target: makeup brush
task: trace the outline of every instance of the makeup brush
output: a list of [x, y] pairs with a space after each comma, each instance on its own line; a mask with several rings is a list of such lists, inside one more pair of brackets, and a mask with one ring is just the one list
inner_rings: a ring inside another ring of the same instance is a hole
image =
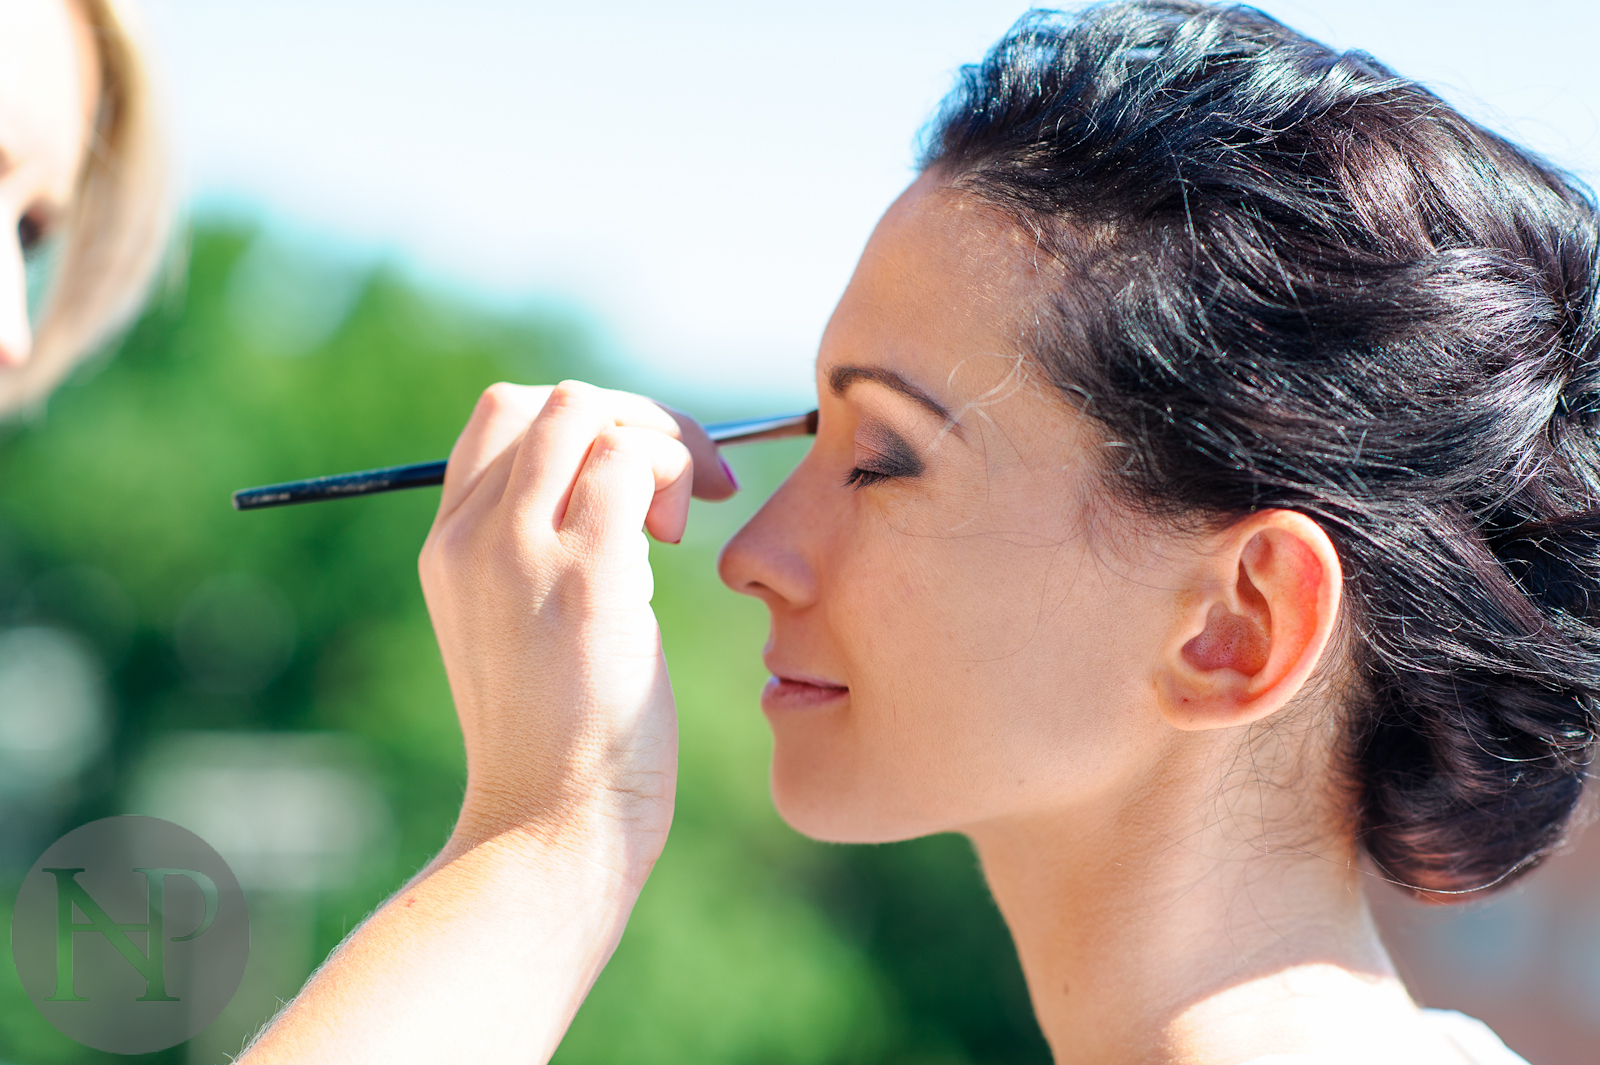
[[[436, 485], [443, 482], [447, 461], [441, 460], [322, 477], [240, 490], [232, 495], [234, 509], [242, 511]], [[804, 413], [711, 424], [704, 427], [711, 440], [720, 444], [743, 443], [784, 437], [816, 434], [818, 411]]]

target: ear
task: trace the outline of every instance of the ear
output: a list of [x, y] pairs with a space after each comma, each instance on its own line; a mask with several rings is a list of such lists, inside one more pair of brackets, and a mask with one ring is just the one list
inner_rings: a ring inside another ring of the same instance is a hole
[[1341, 599], [1342, 572], [1336, 551], [1324, 530], [1308, 517], [1291, 511], [1273, 510], [1255, 513], [1206, 539], [1179, 597], [1174, 631], [1162, 653], [1157, 687], [1162, 715], [1174, 727], [1184, 730], [1236, 727], [1266, 718], [1293, 699], [1317, 667], [1335, 627]]

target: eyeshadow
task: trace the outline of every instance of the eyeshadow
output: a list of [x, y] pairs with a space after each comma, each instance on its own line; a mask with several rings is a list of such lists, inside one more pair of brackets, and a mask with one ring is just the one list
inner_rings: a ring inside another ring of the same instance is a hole
[[871, 454], [871, 461], [867, 464], [874, 472], [893, 477], [912, 477], [920, 475], [924, 470], [923, 461], [909, 443], [898, 433], [888, 428], [876, 426], [863, 426], [863, 439], [860, 444]]

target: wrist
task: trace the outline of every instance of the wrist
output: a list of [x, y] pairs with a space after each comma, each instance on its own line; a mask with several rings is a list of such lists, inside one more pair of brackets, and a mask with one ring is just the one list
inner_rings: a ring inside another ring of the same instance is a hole
[[588, 883], [588, 890], [638, 892], [663, 850], [672, 814], [671, 801], [648, 817], [627, 817], [611, 803], [565, 804], [558, 808], [530, 808], [523, 804], [495, 801], [470, 789], [450, 838], [428, 870], [471, 854], [489, 856], [542, 873], [560, 870], [575, 883]]

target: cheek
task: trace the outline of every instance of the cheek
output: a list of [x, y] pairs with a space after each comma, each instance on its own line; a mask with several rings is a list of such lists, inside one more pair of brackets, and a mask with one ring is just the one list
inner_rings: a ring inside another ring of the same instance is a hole
[[994, 486], [962, 511], [936, 514], [908, 503], [897, 511], [863, 498], [829, 519], [815, 556], [829, 561], [819, 572], [817, 610], [795, 630], [824, 646], [852, 692], [840, 711], [775, 719], [774, 795], [785, 818], [803, 833], [839, 841], [882, 841], [962, 828], [982, 819], [1066, 804], [1123, 789], [1158, 717], [1141, 713], [1150, 693], [1149, 658], [1163, 598], [1153, 581], [1131, 580], [1107, 566], [1069, 519], [1028, 510], [1029, 500], [1065, 497], [1066, 488], [1031, 484], [1008, 502]]
[[1029, 686], [1061, 660], [1073, 658], [1080, 640], [1072, 621], [1083, 614], [1086, 560], [1078, 542], [1022, 532], [1004, 533], [969, 522], [921, 523], [922, 528], [880, 520], [870, 523], [848, 553], [837, 583], [824, 597], [833, 624], [842, 635], [854, 679], [870, 687], [891, 686], [901, 694], [917, 693], [919, 704], [938, 705], [958, 696], [970, 699], [985, 691], [1000, 696], [997, 684], [1013, 690]]
[[827, 600], [830, 620], [847, 661], [852, 693], [848, 720], [834, 737], [841, 760], [859, 763], [857, 770], [879, 794], [880, 809], [946, 822], [923, 830], [946, 828], [1026, 802], [1060, 799], [1062, 788], [1092, 787], [1120, 730], [1130, 657], [1115, 650], [1122, 640], [1099, 572], [1080, 544], [976, 530], [938, 535], [886, 528], [858, 543]]

